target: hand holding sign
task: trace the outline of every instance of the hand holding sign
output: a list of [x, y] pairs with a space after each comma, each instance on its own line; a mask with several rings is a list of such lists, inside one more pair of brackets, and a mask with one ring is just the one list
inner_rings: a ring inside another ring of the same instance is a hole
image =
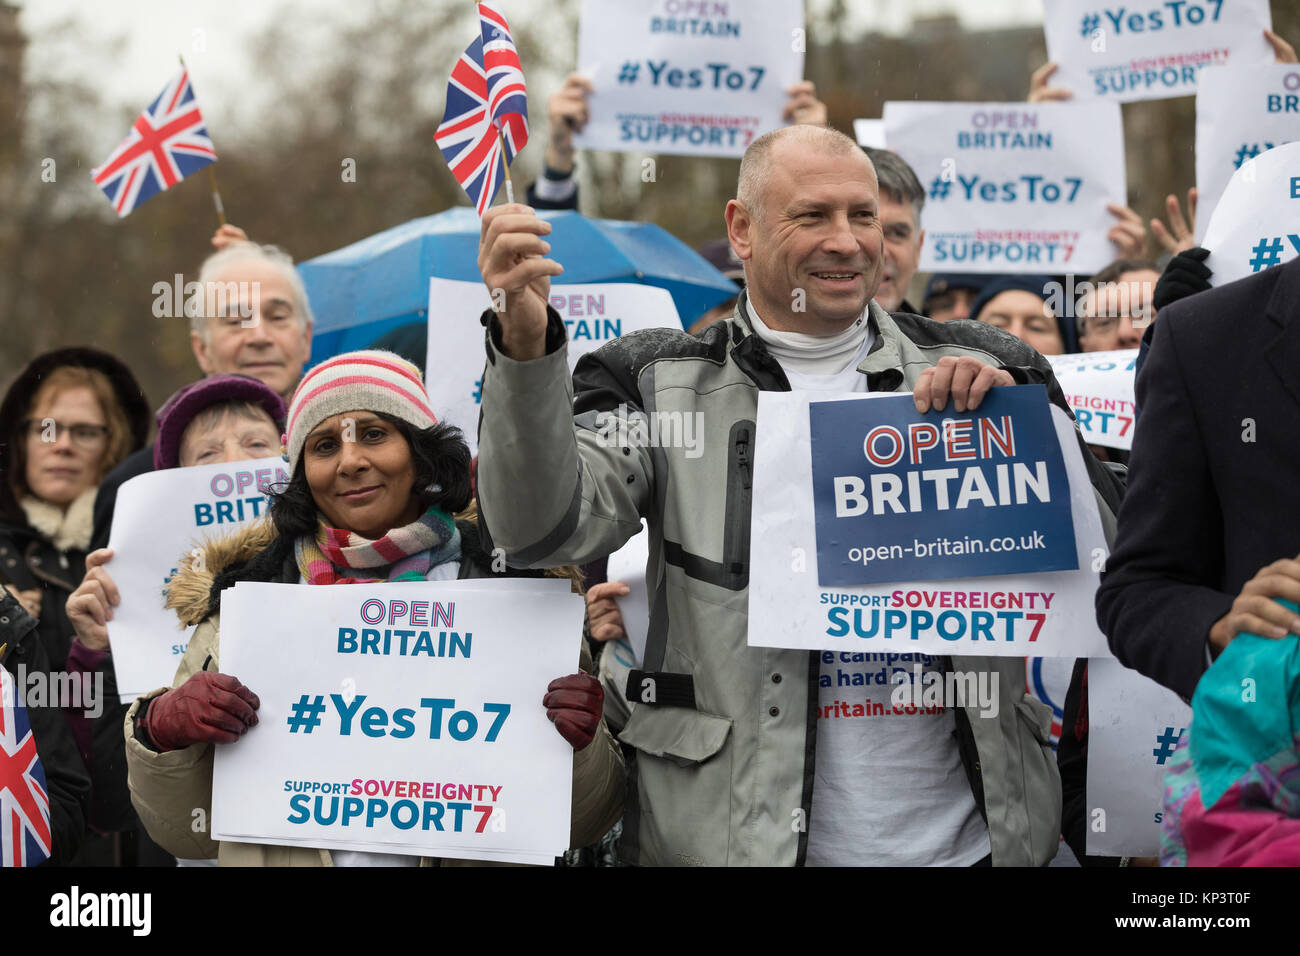
[[585, 749], [594, 739], [603, 711], [603, 690], [599, 681], [591, 675], [584, 673], [577, 673], [551, 681], [542, 702], [547, 709], [547, 715], [563, 738], [576, 752]]
[[603, 772], [592, 777], [586, 767], [602, 765], [611, 743], [607, 738], [587, 748], [588, 758], [576, 762], [573, 749], [588, 744], [599, 727], [600, 700], [585, 676], [573, 675], [583, 607], [565, 579], [371, 583], [340, 588], [242, 582], [222, 594], [221, 666], [248, 679], [260, 695], [257, 729], [234, 747], [215, 747], [212, 768], [211, 831], [215, 840], [548, 864], [569, 845], [574, 795], [606, 806], [614, 795]]
[[102, 566], [110, 560], [113, 554], [111, 549], [104, 548], [91, 552], [86, 558], [87, 573], [82, 582], [69, 598], [66, 604], [66, 612], [79, 640], [90, 650], [107, 650], [110, 646], [107, 623], [113, 616], [112, 608], [120, 603], [120, 595], [117, 586]]
[[1119, 220], [1107, 233], [1107, 238], [1117, 246], [1117, 258], [1142, 258], [1146, 242], [1146, 232], [1139, 214], [1129, 207], [1116, 203], [1107, 203], [1106, 209]]
[[530, 207], [519, 204], [507, 204], [489, 209], [483, 216], [478, 261], [479, 270], [492, 297], [502, 325], [502, 341], [505, 353], [516, 361], [526, 361], [544, 356], [550, 278], [565, 271], [557, 261], [545, 258], [551, 247], [542, 237], [551, 232], [552, 225], [538, 218]]
[[562, 88], [549, 96], [547, 101], [549, 132], [546, 150], [546, 165], [556, 172], [571, 172], [574, 167], [573, 134], [582, 131], [590, 116], [588, 98], [594, 91], [591, 80], [576, 72], [568, 76]]
[[591, 586], [586, 595], [588, 622], [588, 631], [592, 639], [599, 642], [622, 639], [626, 634], [621, 613], [615, 598], [628, 595], [631, 591], [628, 585], [620, 581], [608, 581]]
[[1265, 38], [1275, 53], [1275, 62], [1281, 64], [1292, 64], [1300, 62], [1300, 58], [1292, 45], [1271, 30], [1265, 29], [1264, 34]]
[[828, 111], [825, 103], [817, 99], [815, 85], [812, 81], [803, 80], [787, 88], [786, 93], [789, 98], [781, 117], [788, 123], [799, 125], [812, 125], [822, 127], [828, 126]]
[[145, 713], [146, 733], [160, 752], [167, 752], [202, 742], [233, 743], [259, 721], [255, 712], [260, 706], [259, 698], [232, 675], [203, 671], [193, 675], [184, 684], [153, 699]]
[[1066, 101], [1074, 97], [1072, 91], [1063, 87], [1049, 87], [1048, 83], [1051, 76], [1059, 70], [1059, 63], [1049, 62], [1044, 64], [1033, 72], [1030, 83], [1030, 91], [1026, 101], [1033, 103]]
[[957, 415], [918, 413], [906, 394], [814, 399], [807, 393], [760, 393], [758, 415], [760, 432], [755, 454], [751, 536], [765, 545], [751, 554], [748, 645], [841, 651], [1071, 657], [1105, 654], [1105, 639], [1097, 629], [1093, 607], [1098, 575], [1089, 562], [1105, 545], [1096, 500], [1070, 416], [1049, 404], [1043, 387], [995, 388], [976, 412]]
[[941, 359], [935, 366], [925, 369], [919, 377], [912, 393], [917, 411], [923, 414], [932, 409], [942, 411], [951, 395], [956, 412], [976, 410], [991, 387], [1015, 385], [1015, 381], [1009, 373], [968, 356], [958, 358], [949, 356]]

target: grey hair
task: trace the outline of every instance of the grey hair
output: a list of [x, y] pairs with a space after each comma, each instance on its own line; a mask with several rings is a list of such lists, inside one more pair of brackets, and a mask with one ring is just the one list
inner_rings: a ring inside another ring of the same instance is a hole
[[894, 201], [903, 204], [910, 203], [913, 209], [915, 226], [919, 231], [921, 224], [921, 216], [926, 193], [912, 167], [896, 153], [886, 149], [866, 148], [866, 152], [876, 169], [880, 193]]
[[761, 196], [771, 173], [770, 155], [773, 148], [780, 140], [793, 136], [805, 142], [818, 145], [828, 155], [845, 155], [855, 152], [865, 155], [856, 142], [845, 134], [831, 128], [806, 125], [797, 125], [778, 128], [762, 135], [749, 144], [742, 158], [739, 172], [736, 198], [756, 220], [761, 216]]
[[[294, 300], [294, 314], [305, 327], [310, 327], [315, 323], [305, 287], [295, 267], [292, 257], [285, 251], [274, 245], [263, 245], [251, 242], [238, 242], [208, 256], [200, 266], [198, 284], [204, 291], [206, 303], [206, 291], [214, 276], [231, 263], [247, 259], [260, 259], [280, 271], [291, 290]], [[198, 334], [206, 341], [208, 337], [208, 327], [206, 309], [189, 314], [191, 331]]]

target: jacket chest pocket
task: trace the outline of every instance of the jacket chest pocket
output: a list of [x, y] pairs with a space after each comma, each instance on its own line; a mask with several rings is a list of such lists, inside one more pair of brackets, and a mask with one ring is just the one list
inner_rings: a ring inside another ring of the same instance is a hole
[[[682, 540], [675, 540], [666, 530], [664, 538], [664, 561], [685, 573], [688, 589], [692, 582], [700, 582], [730, 592], [733, 597], [748, 588], [753, 471], [754, 421], [743, 420], [731, 424], [726, 449], [727, 456], [722, 501], [713, 485], [692, 485], [693, 494], [683, 502], [676, 529]], [[697, 534], [700, 529], [715, 530], [720, 517], [722, 524], [720, 553], [716, 552], [718, 536]], [[709, 589], [699, 596], [705, 600], [716, 601], [721, 597]], [[714, 472], [714, 482], [719, 476], [720, 468]]]

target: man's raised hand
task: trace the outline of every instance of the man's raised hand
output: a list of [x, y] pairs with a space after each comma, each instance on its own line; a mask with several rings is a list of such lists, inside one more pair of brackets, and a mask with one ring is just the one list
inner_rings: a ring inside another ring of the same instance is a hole
[[547, 321], [547, 303], [551, 276], [562, 274], [563, 268], [557, 261], [545, 258], [551, 247], [543, 237], [551, 232], [550, 224], [538, 218], [532, 208], [521, 204], [506, 204], [489, 209], [482, 221], [478, 266], [501, 322], [503, 352], [515, 361], [527, 361], [544, 356]]

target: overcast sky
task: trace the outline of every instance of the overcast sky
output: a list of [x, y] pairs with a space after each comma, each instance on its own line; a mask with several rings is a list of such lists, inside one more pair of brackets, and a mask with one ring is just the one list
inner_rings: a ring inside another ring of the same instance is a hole
[[[142, 107], [157, 93], [175, 65], [177, 53], [184, 53], [205, 105], [211, 104], [212, 114], [238, 110], [240, 85], [247, 77], [242, 40], [273, 19], [304, 7], [334, 19], [364, 16], [368, 4], [347, 0], [237, 0], [91, 0], [8, 0], [23, 9], [20, 20], [34, 41], [29, 51], [29, 69], [85, 77], [89, 69], [74, 56], [54, 55], [40, 44], [41, 33], [53, 24], [69, 19], [76, 22], [82, 35], [100, 45], [125, 36], [125, 54], [109, 73], [96, 79], [107, 101]], [[1041, 0], [848, 0], [855, 29], [902, 33], [915, 17], [955, 12], [966, 26], [981, 28], [1041, 22]], [[547, 0], [499, 0], [508, 17], [543, 17], [552, 4]], [[831, 0], [808, 0], [809, 9], [825, 9]], [[429, 5], [451, 7], [453, 0], [428, 0]]]

